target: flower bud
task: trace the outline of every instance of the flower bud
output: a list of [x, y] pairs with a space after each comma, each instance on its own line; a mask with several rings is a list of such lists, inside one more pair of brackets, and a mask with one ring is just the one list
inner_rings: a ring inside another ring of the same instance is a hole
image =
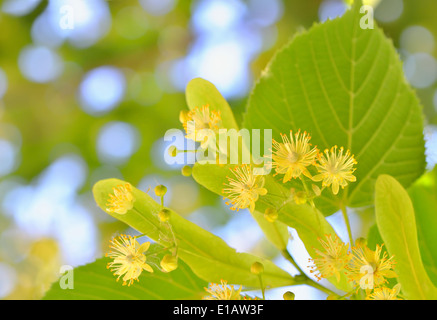
[[163, 185], [159, 185], [157, 186], [156, 186], [154, 190], [156, 195], [156, 196], [161, 197], [165, 195], [167, 191], [167, 187], [166, 187]]
[[259, 275], [263, 273], [264, 271], [264, 267], [262, 263], [258, 262], [254, 262], [251, 266], [251, 273], [257, 275]]
[[192, 172], [192, 168], [190, 166], [186, 165], [181, 169], [181, 171], [182, 175], [186, 177], [187, 177], [191, 176]]
[[286, 300], [295, 300], [295, 294], [293, 292], [289, 291], [285, 292], [283, 295], [283, 299]]
[[161, 222], [167, 222], [170, 218], [171, 212], [167, 209], [163, 208], [158, 214], [158, 216]]
[[168, 148], [168, 152], [169, 156], [174, 157], [176, 157], [178, 153], [178, 149], [174, 146], [171, 146]]
[[299, 205], [304, 204], [307, 202], [307, 195], [306, 193], [302, 191], [299, 191], [294, 194], [294, 199], [295, 203]]
[[272, 222], [276, 221], [276, 220], [278, 217], [278, 212], [273, 208], [267, 208], [265, 211], [264, 216], [267, 221]]
[[161, 266], [164, 272], [170, 272], [175, 270], [178, 266], [178, 260], [177, 256], [174, 256], [170, 254], [168, 254], [164, 256], [160, 263]]

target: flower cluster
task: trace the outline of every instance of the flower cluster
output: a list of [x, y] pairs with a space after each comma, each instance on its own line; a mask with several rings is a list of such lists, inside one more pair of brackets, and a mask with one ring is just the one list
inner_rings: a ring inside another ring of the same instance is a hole
[[323, 250], [315, 249], [317, 257], [309, 261], [313, 263], [310, 267], [311, 273], [315, 273], [318, 280], [335, 276], [338, 282], [342, 273], [352, 282], [357, 291], [361, 289], [365, 290], [368, 299], [396, 299], [400, 288], [398, 287], [391, 289], [384, 286], [388, 283], [388, 278], [393, 278], [397, 276], [393, 269], [395, 265], [394, 257], [389, 257], [387, 252], [382, 253], [382, 245], [377, 245], [375, 251], [371, 250], [363, 241], [356, 241], [355, 246], [348, 250], [349, 245], [344, 243], [337, 236], [325, 235], [326, 239], [319, 239]]
[[337, 281], [340, 281], [340, 273], [344, 269], [351, 259], [351, 255], [349, 254], [348, 249], [349, 245], [344, 243], [336, 236], [326, 235], [326, 240], [320, 239], [319, 240], [324, 250], [323, 251], [316, 249], [314, 250], [318, 256], [318, 258], [313, 259], [314, 265], [311, 266], [310, 272], [315, 274], [316, 277], [319, 281], [323, 278], [328, 278], [332, 276], [336, 276]]
[[208, 288], [205, 288], [206, 292], [210, 295], [203, 297], [203, 300], [240, 300], [242, 299], [241, 292], [242, 288], [240, 285], [239, 289], [235, 289], [232, 285], [228, 285], [226, 280], [221, 280], [221, 284], [218, 284], [214, 283], [210, 284]]
[[117, 282], [122, 275], [123, 277], [123, 285], [127, 285], [130, 286], [135, 280], [139, 281], [138, 278], [141, 274], [143, 270], [150, 272], [153, 272], [152, 266], [146, 263], [146, 256], [144, 253], [150, 248], [150, 242], [146, 242], [140, 245], [134, 237], [125, 235], [121, 235], [121, 236], [110, 241], [110, 247], [112, 250], [105, 256], [112, 258], [112, 262], [108, 263], [107, 268], [111, 270], [117, 276]]
[[386, 278], [393, 278], [397, 276], [393, 270], [395, 263], [393, 257], [388, 258], [388, 253], [384, 252], [381, 256], [382, 250], [382, 246], [377, 245], [375, 251], [373, 251], [364, 245], [359, 245], [353, 248], [353, 257], [350, 263], [346, 268], [348, 274], [348, 278], [355, 283], [359, 283], [363, 288], [370, 289], [374, 287], [379, 287], [388, 282]]
[[[283, 174], [283, 184], [291, 180], [291, 179], [302, 178], [303, 175], [316, 182], [322, 181], [322, 187], [331, 187], [334, 195], [338, 194], [339, 187], [343, 188], [347, 186], [349, 182], [353, 182], [357, 180], [353, 174], [355, 170], [354, 165], [358, 164], [349, 150], [345, 152], [343, 147], [339, 148], [335, 146], [320, 153], [317, 147], [312, 147], [310, 141], [311, 137], [307, 132], [301, 133], [300, 130], [296, 133], [290, 132], [289, 137], [281, 133], [282, 142], [273, 141], [273, 147], [270, 165], [275, 171], [275, 175]], [[309, 170], [309, 166], [313, 166], [318, 170], [318, 175], [312, 176]]]
[[264, 186], [264, 177], [261, 175], [254, 175], [253, 170], [251, 165], [242, 165], [230, 170], [235, 177], [227, 177], [229, 183], [224, 185], [227, 187], [223, 189], [222, 192], [230, 201], [225, 203], [231, 206], [231, 210], [237, 210], [249, 208], [250, 212], [253, 212], [255, 208], [255, 203], [259, 197], [267, 194], [267, 190]]
[[277, 174], [284, 174], [283, 181], [285, 183], [293, 178], [298, 178], [303, 174], [311, 179], [311, 175], [307, 168], [311, 165], [315, 165], [318, 154], [318, 150], [315, 146], [314, 149], [309, 142], [311, 138], [305, 131], [302, 135], [300, 131], [294, 134], [290, 130], [290, 140], [287, 135], [281, 134], [282, 139], [282, 143], [274, 140], [272, 142], [274, 150], [272, 150], [272, 160], [271, 165], [275, 170]]
[[325, 150], [323, 155], [319, 159], [319, 163], [316, 164], [319, 174], [311, 178], [315, 181], [322, 181], [322, 187], [328, 187], [332, 185], [332, 190], [335, 195], [339, 193], [339, 187], [345, 188], [349, 182], [355, 182], [356, 178], [353, 174], [356, 169], [352, 167], [357, 163], [353, 156], [348, 149], [345, 154], [343, 146], [338, 150], [338, 146], [334, 146], [331, 150]]
[[126, 184], [124, 185], [119, 185], [113, 188], [113, 194], [109, 194], [109, 198], [107, 204], [107, 212], [121, 214], [125, 214], [132, 209], [135, 199], [132, 193], [132, 188], [130, 184]]
[[401, 287], [399, 283], [392, 288], [392, 289], [385, 287], [378, 288], [374, 290], [374, 292], [366, 297], [366, 300], [401, 300], [398, 296]]
[[[146, 253], [150, 246], [150, 242], [146, 242], [140, 245], [135, 237], [127, 235], [121, 235], [110, 240], [110, 251], [105, 255], [113, 260], [107, 264], [107, 268], [111, 270], [116, 277], [117, 275], [117, 281], [122, 277], [123, 281], [123, 285], [132, 285], [135, 280], [139, 282], [139, 277], [143, 271], [154, 272], [153, 268], [147, 262]], [[129, 183], [124, 185], [119, 185], [113, 189], [113, 193], [108, 195], [107, 212], [121, 214], [125, 214], [134, 208], [134, 203], [135, 199], [132, 192], [132, 187]], [[160, 262], [161, 271], [166, 273], [176, 270], [178, 265], [177, 251], [175, 247], [173, 254], [166, 254]], [[161, 222], [167, 222], [170, 218], [170, 211], [166, 209], [161, 204], [161, 211], [157, 214]], [[163, 199], [166, 193], [167, 189], [164, 185], [160, 185], [155, 188], [155, 194]], [[157, 253], [149, 255], [153, 257]], [[172, 232], [171, 227], [169, 227], [171, 234]]]
[[[358, 164], [349, 150], [345, 152], [343, 147], [339, 148], [335, 146], [321, 154], [317, 147], [313, 147], [310, 142], [311, 136], [306, 132], [299, 131], [293, 134], [291, 130], [289, 136], [281, 134], [282, 142], [272, 140], [273, 149], [271, 154], [265, 157], [272, 159], [268, 162], [268, 166], [275, 171], [275, 175], [283, 175], [282, 182], [285, 183], [293, 179], [300, 178], [304, 185], [305, 191], [291, 189], [291, 198], [298, 204], [303, 204], [311, 200], [315, 197], [320, 196], [324, 188], [331, 187], [334, 195], [337, 195], [340, 187], [345, 188], [349, 182], [353, 182], [357, 180], [353, 174], [355, 170], [354, 165]], [[267, 190], [264, 186], [264, 176], [254, 175], [251, 165], [244, 165], [231, 169], [234, 177], [227, 177], [228, 182], [222, 192], [225, 197], [230, 200], [227, 204], [230, 205], [232, 210], [236, 210], [248, 208], [252, 213], [255, 208], [255, 203], [259, 197], [267, 194]], [[303, 176], [315, 182], [322, 181], [322, 189], [315, 184], [312, 185], [312, 191], [308, 191]], [[319, 171], [314, 177], [310, 171], [310, 167], [314, 167], [313, 171]], [[266, 217], [269, 221], [273, 220], [268, 214]]]

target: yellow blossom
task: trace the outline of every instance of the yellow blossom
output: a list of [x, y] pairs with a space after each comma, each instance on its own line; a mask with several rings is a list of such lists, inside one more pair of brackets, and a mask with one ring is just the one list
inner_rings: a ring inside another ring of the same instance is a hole
[[138, 278], [144, 269], [149, 272], [153, 272], [151, 266], [146, 263], [146, 257], [144, 254], [150, 246], [150, 242], [146, 242], [140, 245], [134, 237], [123, 235], [121, 235], [118, 239], [116, 238], [110, 241], [110, 247], [112, 250], [105, 256], [112, 258], [112, 262], [108, 263], [107, 268], [117, 276], [117, 282], [123, 275], [123, 285], [127, 285], [130, 286], [135, 280], [139, 281]]
[[396, 298], [400, 291], [400, 284], [396, 284], [392, 289], [384, 287], [378, 288], [374, 290], [374, 292], [366, 297], [366, 300], [403, 300], [399, 298]]
[[214, 283], [210, 284], [209, 288], [205, 288], [206, 292], [210, 293], [209, 294], [208, 296], [203, 297], [203, 300], [241, 300], [241, 296], [240, 294], [242, 289], [241, 285], [237, 291], [232, 285], [227, 286], [227, 281], [221, 280], [221, 285], [217, 284]]
[[340, 240], [338, 236], [325, 235], [326, 241], [322, 239], [318, 239], [322, 246], [324, 251], [316, 249], [314, 250], [319, 257], [309, 260], [314, 262], [314, 265], [311, 266], [312, 270], [310, 272], [315, 274], [319, 281], [323, 278], [328, 278], [335, 275], [338, 282], [340, 279], [341, 271], [343, 271], [350, 260], [351, 256], [348, 252], [349, 245], [344, 243]]
[[344, 148], [342, 147], [337, 151], [338, 147], [335, 146], [329, 150], [325, 150], [321, 156], [318, 164], [315, 165], [320, 173], [313, 177], [313, 181], [322, 181], [323, 179], [322, 185], [328, 187], [332, 185], [333, 194], [338, 194], [340, 185], [343, 188], [348, 185], [348, 182], [355, 182], [356, 178], [353, 174], [356, 169], [352, 167], [357, 164], [357, 163], [353, 155], [351, 155], [349, 149], [344, 155]]
[[314, 164], [318, 153], [317, 147], [312, 148], [309, 142], [311, 138], [308, 133], [304, 132], [303, 134], [299, 131], [293, 135], [291, 130], [290, 133], [290, 139], [287, 135], [281, 134], [282, 139], [282, 143], [278, 142], [273, 139], [273, 148], [271, 158], [272, 158], [271, 165], [275, 170], [277, 174], [284, 174], [283, 181], [284, 183], [291, 180], [293, 178], [298, 178], [303, 174], [311, 179], [311, 175], [308, 170], [307, 167]]
[[217, 131], [221, 126], [221, 119], [220, 112], [214, 110], [210, 110], [209, 105], [206, 105], [201, 107], [197, 107], [190, 111], [182, 117], [179, 118], [183, 124], [185, 130], [187, 134], [185, 138], [200, 142], [201, 142], [203, 149], [207, 146], [210, 130]]
[[395, 263], [393, 256], [388, 259], [388, 253], [384, 252], [381, 256], [383, 244], [382, 246], [377, 245], [375, 251], [373, 251], [363, 244], [352, 248], [352, 258], [350, 263], [347, 267], [348, 274], [348, 278], [363, 289], [370, 290], [378, 287], [387, 282], [386, 278], [393, 278], [397, 276], [393, 270]]
[[225, 203], [231, 206], [231, 210], [236, 210], [249, 208], [250, 212], [253, 212], [255, 208], [255, 203], [258, 199], [260, 195], [267, 195], [267, 189], [263, 188], [264, 184], [264, 177], [261, 175], [254, 175], [251, 165], [242, 165], [230, 170], [236, 178], [227, 177], [228, 181], [227, 187], [222, 190], [223, 194], [231, 201]]
[[133, 208], [133, 204], [135, 199], [132, 193], [132, 188], [130, 184], [119, 185], [113, 189], [114, 194], [109, 194], [109, 199], [107, 203], [107, 211], [113, 213], [121, 214], [125, 214]]

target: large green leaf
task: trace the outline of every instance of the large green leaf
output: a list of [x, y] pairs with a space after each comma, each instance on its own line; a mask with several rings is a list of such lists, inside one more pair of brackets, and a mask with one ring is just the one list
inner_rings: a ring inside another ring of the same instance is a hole
[[132, 286], [122, 286], [122, 281], [117, 282], [115, 276], [105, 267], [110, 260], [107, 258], [101, 258], [92, 263], [78, 267], [73, 270], [73, 277], [74, 289], [62, 289], [59, 283], [55, 282], [45, 296], [44, 300], [179, 300], [198, 299], [205, 295], [204, 287], [208, 285], [207, 281], [202, 280], [195, 275], [185, 263], [179, 260], [178, 269], [169, 273], [165, 273], [158, 271], [151, 273], [144, 271], [139, 278], [139, 282], [135, 282]]
[[409, 194], [413, 203], [416, 219], [418, 235], [419, 245], [423, 262], [428, 274], [435, 285], [437, 285], [437, 201], [437, 186], [435, 178], [437, 174], [437, 169], [433, 172], [429, 173], [415, 183], [409, 190]]
[[[297, 205], [292, 201], [288, 201], [284, 206], [284, 201], [289, 200], [289, 190], [280, 183], [276, 182], [272, 176], [265, 176], [265, 186], [273, 196], [267, 195], [262, 197], [257, 201], [255, 212], [263, 212], [273, 204], [277, 207], [282, 207], [279, 212], [278, 219], [275, 223], [283, 224], [295, 229], [311, 257], [315, 258], [315, 249], [324, 250], [318, 239], [324, 237], [329, 234], [336, 235], [335, 231], [325, 218], [319, 211], [307, 204], [301, 205]], [[196, 164], [193, 168], [193, 176], [196, 181], [210, 190], [224, 197], [222, 192], [223, 184], [227, 182], [226, 177], [230, 172], [230, 166], [221, 166], [210, 164]], [[347, 291], [351, 288], [346, 282], [345, 276], [339, 284], [334, 277], [329, 280], [340, 289]], [[282, 195], [285, 198], [279, 198], [278, 195]]]
[[383, 173], [392, 175], [406, 187], [422, 174], [425, 166], [422, 114], [417, 97], [405, 80], [401, 62], [391, 41], [387, 39], [379, 28], [371, 29], [361, 29], [360, 24], [361, 15], [357, 4], [340, 18], [316, 25], [307, 32], [299, 34], [282, 50], [278, 52], [266, 69], [251, 93], [243, 126], [250, 129], [273, 129], [273, 138], [280, 139], [279, 134], [300, 129], [310, 132], [312, 136], [312, 142], [322, 150], [337, 145], [351, 150], [358, 162], [356, 172], [357, 182], [353, 183], [340, 194], [336, 204], [321, 200], [317, 206], [326, 214], [331, 214], [339, 209], [338, 202], [353, 207], [367, 206], [372, 203], [376, 178]]
[[377, 179], [375, 191], [376, 220], [381, 236], [385, 243], [390, 254], [394, 255], [397, 262], [395, 270], [398, 274], [404, 296], [408, 299], [437, 299], [437, 289], [431, 281], [424, 267], [421, 257], [417, 235], [415, 218], [413, 206], [407, 192], [397, 180], [390, 176], [386, 175], [382, 175]]
[[[186, 262], [197, 276], [209, 282], [218, 282], [222, 279], [226, 279], [229, 283], [240, 284], [250, 287], [259, 287], [259, 278], [250, 272], [250, 268], [253, 263], [258, 261], [264, 264], [263, 281], [267, 287], [277, 287], [296, 284], [294, 278], [270, 261], [245, 253], [239, 253], [234, 249], [228, 246], [222, 239], [203, 229], [170, 210], [171, 216], [169, 223], [177, 240], [179, 257]], [[157, 215], [161, 208], [149, 195], [133, 187], [133, 193], [135, 197], [134, 208], [123, 215], [109, 213], [114, 217], [143, 233], [164, 246], [171, 246], [173, 237], [167, 225], [161, 223]], [[98, 205], [105, 211], [109, 195], [113, 192], [111, 188], [127, 183], [116, 179], [100, 180], [93, 188], [94, 197]]]

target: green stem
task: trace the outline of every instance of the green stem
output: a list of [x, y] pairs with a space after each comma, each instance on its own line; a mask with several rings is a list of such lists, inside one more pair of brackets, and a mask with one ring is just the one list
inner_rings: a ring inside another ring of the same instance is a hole
[[303, 271], [295, 261], [294, 259], [288, 251], [289, 250], [285, 249], [281, 251], [284, 258], [292, 264], [297, 270], [301, 275], [305, 275], [304, 271]]
[[342, 203], [341, 206], [340, 206], [347, 229], [349, 237], [350, 245], [351, 246], [355, 245], [354, 244], [351, 228], [347, 212], [346, 208]]
[[163, 248], [153, 252], [151, 252], [148, 254], [146, 255], [149, 256], [154, 256], [159, 254], [163, 252], [165, 252], [174, 248], [176, 246], [171, 246], [169, 247]]
[[[308, 200], [317, 218], [318, 225], [320, 228], [321, 224], [321, 220], [317, 209], [313, 199], [308, 199]], [[303, 177], [301, 176], [300, 175], [300, 179], [304, 187], [306, 193], [307, 193], [308, 196], [310, 193], [309, 189]]]
[[285, 258], [297, 269], [300, 274], [298, 277], [302, 277], [303, 279], [302, 284], [305, 284], [317, 289], [329, 295], [339, 296], [337, 294], [331, 290], [325, 287], [308, 277], [295, 261], [294, 259], [289, 252], [285, 249], [286, 250], [282, 250], [282, 253]]
[[274, 193], [268, 193], [269, 196], [273, 196], [283, 199], [281, 200], [286, 200], [287, 198], [282, 195], [272, 194]]
[[260, 275], [259, 273], [259, 279], [262, 293], [263, 299], [264, 301], [265, 299], [265, 288], [263, 284], [262, 277], [261, 273]]
[[329, 295], [333, 295], [337, 297], [339, 297], [339, 295], [331, 290], [323, 286], [317, 282], [307, 277], [305, 280], [305, 284], [306, 284], [325, 293]]

